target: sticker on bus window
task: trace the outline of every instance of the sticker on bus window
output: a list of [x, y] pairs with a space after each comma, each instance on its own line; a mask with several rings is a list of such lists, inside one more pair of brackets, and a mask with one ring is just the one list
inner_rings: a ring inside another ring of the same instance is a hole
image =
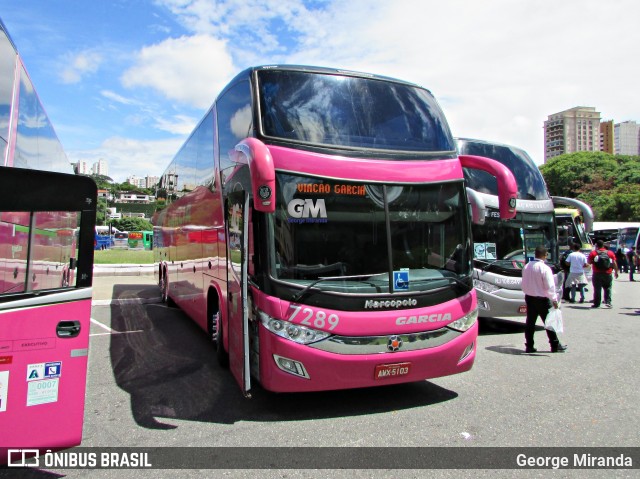
[[399, 271], [393, 271], [393, 287], [394, 291], [409, 291], [409, 269], [402, 269]]
[[12, 362], [13, 356], [0, 356], [0, 366], [3, 365], [12, 364]]
[[32, 406], [56, 402], [58, 401], [59, 378], [55, 378], [51, 379], [48, 379], [37, 381], [28, 382], [27, 401], [27, 406]]
[[497, 259], [496, 244], [494, 243], [474, 243], [474, 259]]
[[8, 384], [9, 378], [9, 371], [0, 371], [0, 412], [5, 412], [7, 407]]

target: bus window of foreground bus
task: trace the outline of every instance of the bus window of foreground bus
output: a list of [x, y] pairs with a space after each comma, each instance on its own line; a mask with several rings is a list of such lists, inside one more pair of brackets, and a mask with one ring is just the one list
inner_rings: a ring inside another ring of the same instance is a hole
[[430, 92], [415, 85], [373, 75], [309, 67], [255, 67], [242, 72], [226, 87], [164, 173], [159, 187], [167, 192], [168, 206], [154, 217], [156, 273], [164, 300], [178, 305], [213, 337], [221, 364], [228, 364], [244, 393], [249, 396], [252, 378], [269, 391], [314, 391], [396, 384], [463, 372], [471, 368], [475, 357], [477, 326], [476, 296], [472, 286], [469, 211], [461, 166], [484, 169], [497, 176], [500, 189], [500, 216], [508, 219], [515, 214], [515, 181], [509, 171], [497, 162], [476, 156], [458, 156], [444, 116]]
[[554, 219], [554, 205], [548, 193], [544, 179], [538, 168], [526, 152], [516, 147], [472, 139], [456, 139], [458, 152], [489, 157], [508, 167], [514, 174], [518, 186], [517, 213], [514, 218], [507, 220], [501, 219], [498, 212], [498, 185], [494, 177], [482, 171], [465, 168], [464, 172], [468, 187], [478, 196], [486, 209], [485, 216], [474, 222], [472, 229], [474, 245], [474, 284], [477, 290], [480, 317], [524, 317], [526, 313], [525, 299], [521, 289], [522, 270], [527, 261], [533, 258], [535, 249], [539, 245], [544, 245], [549, 251], [548, 261], [555, 276], [556, 284], [561, 287], [563, 278], [562, 269], [558, 267], [558, 254], [556, 226]]

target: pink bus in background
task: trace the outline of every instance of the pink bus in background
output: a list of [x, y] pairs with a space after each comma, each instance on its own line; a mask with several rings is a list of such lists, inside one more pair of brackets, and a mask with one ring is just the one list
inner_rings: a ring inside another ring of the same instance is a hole
[[265, 389], [277, 392], [317, 391], [399, 384], [469, 371], [475, 359], [478, 310], [472, 279], [471, 213], [478, 210], [467, 197], [462, 167], [484, 169], [498, 178], [501, 218], [515, 216], [516, 182], [506, 167], [485, 157], [458, 155], [443, 112], [429, 91], [413, 84], [375, 75], [313, 67], [265, 66], [243, 70], [221, 93], [162, 176], [159, 195], [166, 194], [168, 206], [154, 217], [156, 273], [164, 300], [181, 308], [216, 342], [219, 361], [230, 368], [245, 395], [250, 396], [252, 381], [259, 381]]
[[91, 303], [91, 290], [97, 190], [92, 179], [74, 174], [5, 27], [0, 20], [0, 209], [0, 464], [29, 465], [40, 452], [71, 447], [81, 443], [85, 400]]

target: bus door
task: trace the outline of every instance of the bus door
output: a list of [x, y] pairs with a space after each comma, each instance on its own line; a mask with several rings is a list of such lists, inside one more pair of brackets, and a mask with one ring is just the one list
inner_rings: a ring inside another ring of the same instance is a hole
[[94, 230], [97, 190], [94, 181], [87, 177], [15, 168], [0, 168], [0, 319], [0, 463], [25, 464], [44, 451], [68, 448], [81, 444], [85, 399], [90, 325]]
[[248, 304], [248, 264], [249, 215], [250, 211], [249, 200], [249, 195], [242, 191], [238, 191], [230, 194], [227, 199], [226, 218], [228, 245], [228, 291], [227, 312], [229, 361], [231, 370], [246, 397], [251, 397], [250, 391], [251, 387], [250, 382]]

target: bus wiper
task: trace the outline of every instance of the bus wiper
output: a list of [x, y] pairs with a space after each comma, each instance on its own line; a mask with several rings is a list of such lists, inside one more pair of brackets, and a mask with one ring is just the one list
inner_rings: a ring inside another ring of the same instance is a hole
[[474, 258], [474, 261], [479, 261], [477, 262], [485, 263], [485, 267], [484, 265], [482, 268], [483, 273], [485, 271], [495, 263], [491, 262], [482, 259]]
[[369, 278], [376, 275], [381, 273], [375, 273], [371, 274], [362, 275], [344, 276], [336, 276], [320, 277], [312, 282], [299, 292], [291, 298], [295, 302], [299, 301], [312, 287], [321, 282], [329, 280], [341, 280], [364, 279]]
[[455, 277], [451, 276], [441, 276], [443, 277], [435, 278], [427, 278], [419, 280], [420, 282], [425, 281], [432, 282], [430, 281], [448, 280], [460, 286], [470, 289], [470, 288], [469, 284]]

